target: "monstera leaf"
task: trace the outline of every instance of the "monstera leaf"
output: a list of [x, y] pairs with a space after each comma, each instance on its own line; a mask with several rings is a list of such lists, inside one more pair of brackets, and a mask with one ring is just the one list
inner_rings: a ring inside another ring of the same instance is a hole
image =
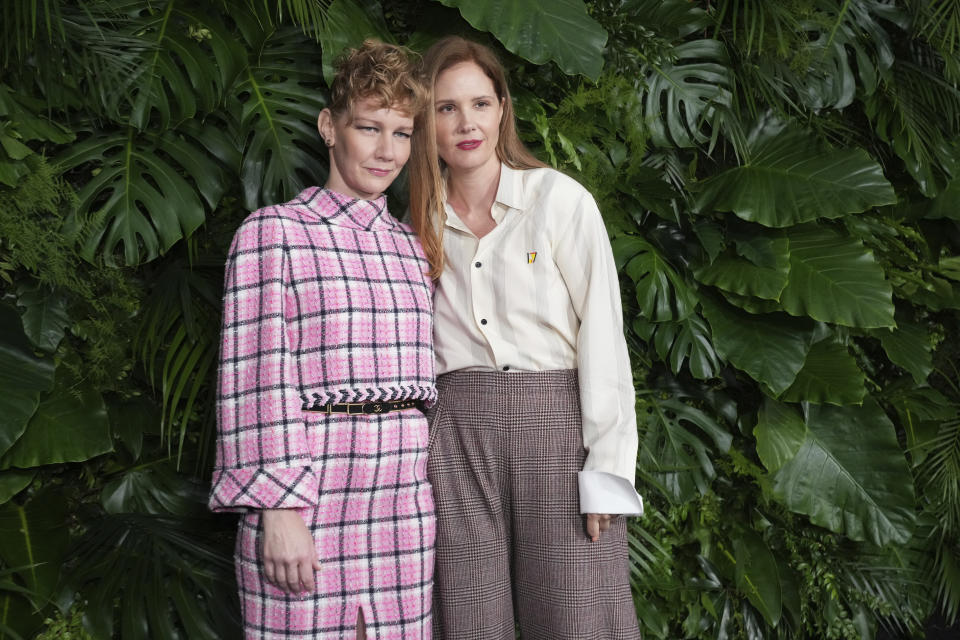
[[79, 192], [78, 217], [86, 222], [83, 255], [91, 260], [99, 253], [107, 263], [134, 265], [155, 259], [198, 228], [205, 220], [207, 207], [215, 207], [226, 189], [226, 181], [221, 166], [196, 139], [170, 132], [137, 134], [132, 128], [124, 131], [97, 131], [84, 141], [70, 146], [58, 160], [60, 169], [66, 172], [84, 166], [86, 180]]
[[704, 412], [673, 398], [663, 400], [645, 392], [638, 397], [637, 415], [641, 433], [638, 469], [645, 479], [656, 486], [675, 503], [684, 503], [698, 493], [705, 493], [716, 473], [711, 458], [715, 454], [713, 449], [726, 453], [733, 439], [727, 430]]
[[729, 70], [729, 63], [723, 44], [715, 40], [697, 40], [678, 45], [672, 49], [673, 62], [650, 66], [646, 73], [645, 115], [654, 144], [663, 147], [691, 147], [715, 138], [718, 134], [731, 99], [732, 77]]
[[820, 218], [836, 218], [882, 205], [893, 204], [896, 200], [892, 186], [884, 177], [881, 166], [860, 149], [825, 149], [812, 134], [770, 122], [761, 125], [751, 134], [748, 157], [745, 163], [704, 181], [696, 203], [701, 211], [731, 211], [740, 218], [770, 227], [785, 227]]
[[[856, 540], [868, 540], [874, 544], [903, 543], [910, 539], [915, 519], [914, 483], [893, 425], [876, 402], [867, 396], [862, 407], [852, 406], [806, 405], [805, 437], [793, 457], [782, 464], [772, 477], [774, 494], [789, 510], [808, 515], [814, 523]], [[768, 428], [776, 428], [775, 423], [762, 423], [757, 428], [758, 434]]]
[[226, 84], [236, 72], [238, 59], [242, 59], [242, 53], [237, 47], [236, 39], [219, 21], [197, 10], [196, 4], [178, 0], [168, 0], [158, 3], [128, 2], [116, 8], [119, 14], [126, 14], [128, 19], [123, 25], [122, 34], [142, 43], [127, 77], [126, 90], [118, 97], [127, 104], [120, 111], [129, 114], [129, 124], [141, 131], [157, 125], [162, 130], [211, 111], [221, 104]]
[[636, 285], [636, 295], [643, 318], [653, 321], [680, 320], [692, 314], [696, 304], [696, 293], [650, 243], [638, 236], [619, 236], [612, 241], [613, 250], [618, 268], [623, 270]]
[[654, 323], [653, 343], [659, 357], [670, 366], [671, 371], [677, 374], [686, 362], [690, 372], [694, 377], [702, 380], [716, 377], [721, 367], [720, 359], [713, 345], [709, 325], [695, 313], [680, 321]]
[[583, 0], [488, 0], [482, 3], [471, 0], [439, 0], [442, 4], [459, 9], [463, 17], [475, 28], [492, 33], [509, 51], [535, 63], [543, 63], [553, 59], [566, 74], [583, 74], [593, 80], [598, 80], [603, 64], [603, 49], [607, 39], [607, 32], [588, 14]]
[[871, 328], [894, 326], [894, 310], [891, 285], [885, 280], [884, 272], [870, 251], [857, 239], [840, 235], [824, 226], [804, 225], [786, 231], [790, 246], [790, 271], [787, 285], [781, 294], [780, 301], [784, 309], [792, 315], [805, 315], [818, 320], [852, 327]]
[[782, 314], [753, 315], [720, 302], [704, 297], [701, 301], [704, 315], [712, 328], [714, 347], [723, 358], [769, 388], [774, 395], [779, 395], [792, 385], [803, 366], [814, 337], [814, 323]]
[[326, 104], [326, 97], [322, 90], [322, 70], [317, 61], [320, 57], [319, 47], [295, 28], [284, 28], [269, 33], [265, 40], [250, 44], [258, 53], [241, 72], [238, 82], [232, 89], [231, 109], [239, 125], [239, 139], [243, 148], [240, 175], [243, 188], [243, 205], [251, 210], [270, 204], [286, 201], [307, 186], [324, 183], [326, 175], [325, 163], [327, 152], [321, 143], [317, 127], [317, 117]]

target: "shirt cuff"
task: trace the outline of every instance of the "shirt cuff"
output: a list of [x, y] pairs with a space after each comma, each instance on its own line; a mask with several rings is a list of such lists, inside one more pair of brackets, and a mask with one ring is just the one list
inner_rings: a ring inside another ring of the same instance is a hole
[[631, 515], [642, 515], [644, 510], [642, 498], [627, 479], [610, 473], [599, 471], [579, 471], [578, 476], [580, 503], [580, 513]]
[[208, 506], [212, 511], [241, 512], [251, 509], [282, 509], [311, 507], [316, 505], [319, 494], [319, 480], [309, 467], [270, 468], [258, 467], [246, 467], [216, 470], [213, 475], [211, 492]]

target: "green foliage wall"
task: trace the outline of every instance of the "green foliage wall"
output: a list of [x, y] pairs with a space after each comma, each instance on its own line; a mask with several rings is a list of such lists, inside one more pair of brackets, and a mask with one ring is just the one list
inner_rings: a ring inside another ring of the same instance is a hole
[[[631, 576], [645, 638], [829, 638], [922, 637], [929, 619], [956, 623], [960, 606], [960, 389], [958, 379], [960, 284], [960, 7], [948, 0], [711, 0], [283, 0], [152, 0], [11, 0], [0, 7], [0, 619], [0, 637], [88, 633], [95, 638], [237, 637], [231, 561], [233, 519], [210, 516], [203, 508], [213, 433], [213, 389], [223, 257], [233, 231], [249, 210], [283, 199], [326, 177], [325, 156], [314, 126], [338, 52], [370, 35], [422, 49], [442, 34], [458, 32], [496, 47], [509, 70], [522, 135], [539, 156], [591, 188], [606, 218], [620, 272], [637, 390], [640, 486], [649, 510], [630, 524]], [[395, 211], [403, 208], [401, 184], [390, 194]]]

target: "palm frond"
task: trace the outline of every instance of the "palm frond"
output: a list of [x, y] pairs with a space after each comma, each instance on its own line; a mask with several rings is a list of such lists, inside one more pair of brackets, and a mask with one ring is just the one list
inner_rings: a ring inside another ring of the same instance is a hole
[[193, 421], [200, 422], [200, 441], [208, 440], [213, 426], [209, 420], [194, 415], [201, 393], [211, 385], [210, 374], [214, 367], [218, 351], [220, 287], [222, 262], [212, 259], [191, 264], [182, 251], [161, 268], [155, 281], [157, 285], [148, 296], [139, 330], [134, 340], [134, 351], [147, 374], [151, 385], [159, 388], [162, 400], [161, 435], [171, 452], [175, 450], [179, 466], [187, 441], [187, 435]]
[[915, 28], [918, 34], [924, 38], [934, 46], [948, 54], [954, 54], [960, 45], [960, 4], [954, 0], [914, 0], [912, 3], [915, 16]]
[[796, 7], [789, 3], [769, 2], [765, 0], [720, 0], [714, 10], [715, 21], [729, 31], [729, 40], [748, 57], [772, 50], [777, 57], [785, 57], [796, 51], [799, 40], [798, 34], [802, 32], [800, 21], [802, 16], [795, 13]]
[[951, 535], [960, 536], [960, 418], [943, 422], [936, 436], [923, 446], [929, 448], [929, 453], [918, 471], [918, 480], [928, 501], [928, 508], [938, 519], [945, 532]]

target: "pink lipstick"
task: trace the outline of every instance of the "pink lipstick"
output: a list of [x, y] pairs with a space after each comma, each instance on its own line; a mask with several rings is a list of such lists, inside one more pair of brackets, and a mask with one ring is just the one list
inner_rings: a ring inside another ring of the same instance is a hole
[[482, 144], [482, 140], [466, 140], [461, 142], [456, 145], [457, 148], [463, 150], [473, 150], [477, 148]]

